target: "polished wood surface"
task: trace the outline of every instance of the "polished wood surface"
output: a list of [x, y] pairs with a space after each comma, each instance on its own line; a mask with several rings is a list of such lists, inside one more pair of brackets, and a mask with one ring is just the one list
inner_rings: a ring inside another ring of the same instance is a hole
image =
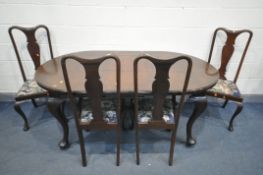
[[[244, 34], [248, 34], [248, 38], [247, 38], [245, 46], [243, 49], [242, 54], [240, 58], [239, 65], [236, 71], [235, 76], [233, 81], [235, 84], [237, 80], [241, 69], [243, 64], [243, 62], [245, 57], [253, 35], [253, 32], [247, 29], [241, 30], [235, 30], [237, 31], [227, 29], [225, 28], [217, 28], [214, 32], [208, 60], [208, 63], [210, 63], [212, 58], [212, 55], [214, 48], [215, 41], [217, 36], [219, 32], [223, 32], [226, 34], [227, 38], [222, 48], [221, 59], [221, 64], [219, 69], [220, 79], [227, 79], [225, 76], [228, 64], [233, 55], [235, 51], [235, 43], [236, 41], [239, 36]], [[241, 49], [239, 49], [240, 51], [241, 53]]]
[[[91, 59], [98, 58], [109, 54], [117, 56], [121, 61], [121, 92], [126, 94], [134, 92], [133, 73], [133, 62], [136, 57], [144, 55], [149, 55], [156, 58], [163, 59], [168, 59], [184, 55], [179, 53], [162, 51], [84, 51], [82, 52], [77, 52], [65, 55], [64, 56], [72, 55], [84, 58]], [[196, 57], [190, 56], [193, 63], [192, 72], [189, 83], [187, 93], [191, 94], [203, 91], [213, 86], [217, 81], [219, 77], [219, 74], [216, 68], [204, 61]], [[35, 77], [36, 80], [39, 85], [51, 92], [66, 93], [66, 87], [65, 85], [60, 61], [63, 56], [61, 56], [49, 61], [39, 67], [36, 72]], [[154, 75], [153, 71], [155, 71], [152, 64], [146, 61], [142, 62], [139, 67], [141, 73], [139, 79], [139, 93], [145, 93], [150, 92], [152, 88], [152, 83], [154, 80]], [[68, 65], [69, 75], [71, 82], [73, 91], [84, 92], [83, 79], [85, 78], [79, 78], [85, 76], [84, 68], [79, 63], [72, 61], [72, 63]], [[100, 72], [101, 79], [104, 84], [104, 92], [114, 92], [116, 88], [115, 77], [112, 70], [109, 65], [113, 64], [113, 62], [106, 62], [101, 65]], [[171, 68], [169, 74], [171, 75], [175, 70], [177, 75], [176, 79], [170, 79], [171, 84], [170, 87], [170, 91], [180, 93], [182, 88], [187, 63], [182, 61]]]

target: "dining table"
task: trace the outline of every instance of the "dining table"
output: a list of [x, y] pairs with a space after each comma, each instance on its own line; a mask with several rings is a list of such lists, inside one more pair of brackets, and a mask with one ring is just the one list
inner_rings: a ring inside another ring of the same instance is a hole
[[[166, 51], [122, 51], [100, 50], [96, 50], [94, 51], [79, 51], [59, 56], [44, 63], [38, 67], [35, 73], [35, 79], [39, 86], [48, 91], [49, 96], [48, 105], [48, 110], [57, 120], [61, 126], [63, 131], [62, 139], [58, 142], [61, 149], [65, 149], [69, 147], [69, 131], [68, 120], [64, 113], [65, 102], [67, 98], [67, 91], [64, 80], [61, 64], [61, 59], [66, 56], [75, 56], [87, 59], [93, 59], [108, 55], [113, 55], [119, 57], [121, 64], [121, 96], [124, 101], [123, 107], [128, 110], [134, 94], [133, 71], [133, 62], [138, 56], [147, 55], [160, 59], [168, 59], [180, 56], [186, 56], [191, 58], [192, 62], [192, 70], [187, 90], [187, 94], [194, 100], [194, 109], [187, 122], [186, 129], [186, 145], [193, 145], [196, 143], [196, 139], [192, 135], [192, 128], [195, 121], [203, 112], [206, 108], [207, 104], [207, 99], [205, 95], [207, 90], [217, 83], [219, 76], [218, 70], [206, 61], [191, 55], [181, 53]], [[69, 73], [72, 89], [80, 93], [85, 93], [84, 80], [85, 71], [81, 71], [81, 65], [73, 61], [67, 64], [67, 68]], [[169, 79], [170, 83], [170, 92], [180, 96], [186, 71], [186, 63], [181, 62], [174, 65], [169, 73], [176, 75], [176, 78]], [[144, 94], [152, 91], [152, 83], [154, 79], [155, 70], [153, 66], [145, 62], [138, 68], [141, 68], [139, 85], [140, 83], [139, 93]], [[110, 66], [113, 63], [107, 62], [98, 70], [103, 81], [103, 87], [104, 93], [113, 93], [116, 88], [114, 67]], [[133, 121], [132, 117], [128, 115], [123, 116], [124, 128], [131, 127]]]

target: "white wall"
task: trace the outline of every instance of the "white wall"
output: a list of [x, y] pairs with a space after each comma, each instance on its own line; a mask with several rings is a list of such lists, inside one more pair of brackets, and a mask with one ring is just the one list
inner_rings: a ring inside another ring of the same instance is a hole
[[[16, 92], [21, 84], [22, 81], [14, 52], [7, 31], [9, 27], [13, 25], [32, 26], [39, 24], [44, 24], [48, 26], [51, 32], [54, 52], [55, 57], [56, 56], [74, 51], [87, 50], [98, 50], [102, 49], [115, 50], [163, 50], [187, 53], [201, 58], [206, 60], [208, 55], [213, 30], [217, 27], [221, 26], [233, 29], [241, 29], [246, 28], [252, 30], [254, 34], [238, 83], [243, 94], [263, 94], [263, 51], [263, 0], [0, 0], [0, 92]], [[29, 59], [25, 57], [25, 63], [30, 67]], [[236, 65], [234, 61], [231, 65]], [[229, 70], [229, 74], [234, 73]]]

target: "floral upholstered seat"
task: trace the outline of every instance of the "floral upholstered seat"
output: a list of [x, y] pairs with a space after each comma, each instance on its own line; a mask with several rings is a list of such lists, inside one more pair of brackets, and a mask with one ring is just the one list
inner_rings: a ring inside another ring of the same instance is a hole
[[[104, 120], [109, 124], [113, 124], [117, 123], [117, 116], [116, 111], [106, 111], [104, 116], [103, 117]], [[81, 122], [89, 123], [94, 119], [92, 115], [92, 111], [82, 111], [81, 116]]]
[[241, 95], [239, 90], [235, 83], [229, 80], [225, 80], [219, 79], [215, 86], [211, 87], [213, 88], [208, 89], [208, 92], [211, 93], [224, 95], [228, 95], [238, 97], [242, 96]]
[[[116, 109], [113, 101], [109, 100], [103, 100], [101, 103], [103, 111], [103, 119], [109, 124], [116, 124], [117, 122], [117, 114], [115, 109]], [[81, 112], [81, 122], [89, 123], [94, 119], [92, 114], [92, 110], [90, 108], [90, 102], [89, 100], [85, 100], [83, 106], [83, 110]]]
[[16, 95], [16, 99], [18, 100], [20, 99], [27, 98], [29, 96], [35, 97], [38, 96], [46, 95], [47, 93], [47, 91], [42, 88], [37, 84], [35, 80], [28, 80], [24, 82], [22, 86], [19, 90]]
[[[139, 112], [138, 116], [138, 120], [140, 124], [146, 124], [152, 120], [152, 111], [139, 111], [138, 114]], [[163, 117], [162, 118], [164, 121], [165, 122], [169, 124], [175, 123], [174, 122], [174, 115], [172, 111], [164, 111]]]
[[[146, 124], [152, 120], [153, 119], [152, 112], [153, 108], [152, 103], [152, 99], [147, 98], [139, 101], [138, 121], [139, 123], [140, 124]], [[164, 105], [163, 117], [162, 118], [166, 123], [171, 124], [175, 122], [174, 120], [174, 116], [172, 106], [171, 100], [166, 99]]]

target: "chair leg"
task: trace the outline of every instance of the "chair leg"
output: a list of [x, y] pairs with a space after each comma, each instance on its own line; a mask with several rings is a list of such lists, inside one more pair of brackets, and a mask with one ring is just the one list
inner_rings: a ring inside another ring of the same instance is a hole
[[237, 116], [242, 110], [243, 109], [243, 105], [242, 102], [236, 102], [237, 106], [237, 107], [229, 123], [228, 131], [229, 129], [229, 131], [233, 131], [233, 122], [234, 120]]
[[30, 127], [29, 126], [28, 121], [25, 115], [20, 106], [20, 103], [19, 102], [15, 102], [14, 108], [17, 113], [21, 116], [24, 121], [23, 131], [24, 129], [24, 131], [28, 131]]
[[116, 136], [116, 147], [117, 145], [116, 152], [116, 165], [119, 166], [120, 164], [120, 126], [117, 127]]
[[85, 167], [87, 165], [86, 154], [85, 148], [83, 135], [82, 130], [78, 129], [77, 128], [78, 132], [80, 145], [81, 154], [82, 162], [82, 166]]
[[35, 99], [31, 99], [32, 103], [35, 108], [39, 106], [37, 104], [35, 100]]
[[140, 150], [139, 143], [139, 134], [138, 123], [136, 123], [136, 132], [135, 130], [136, 134], [136, 164], [139, 165], [140, 163], [140, 158], [139, 154]]
[[223, 105], [222, 104], [222, 108], [225, 108], [229, 100], [226, 99]]
[[176, 133], [175, 129], [172, 130], [171, 141], [170, 147], [169, 162], [169, 166], [172, 166], [173, 162], [174, 152], [174, 148], [176, 140]]

